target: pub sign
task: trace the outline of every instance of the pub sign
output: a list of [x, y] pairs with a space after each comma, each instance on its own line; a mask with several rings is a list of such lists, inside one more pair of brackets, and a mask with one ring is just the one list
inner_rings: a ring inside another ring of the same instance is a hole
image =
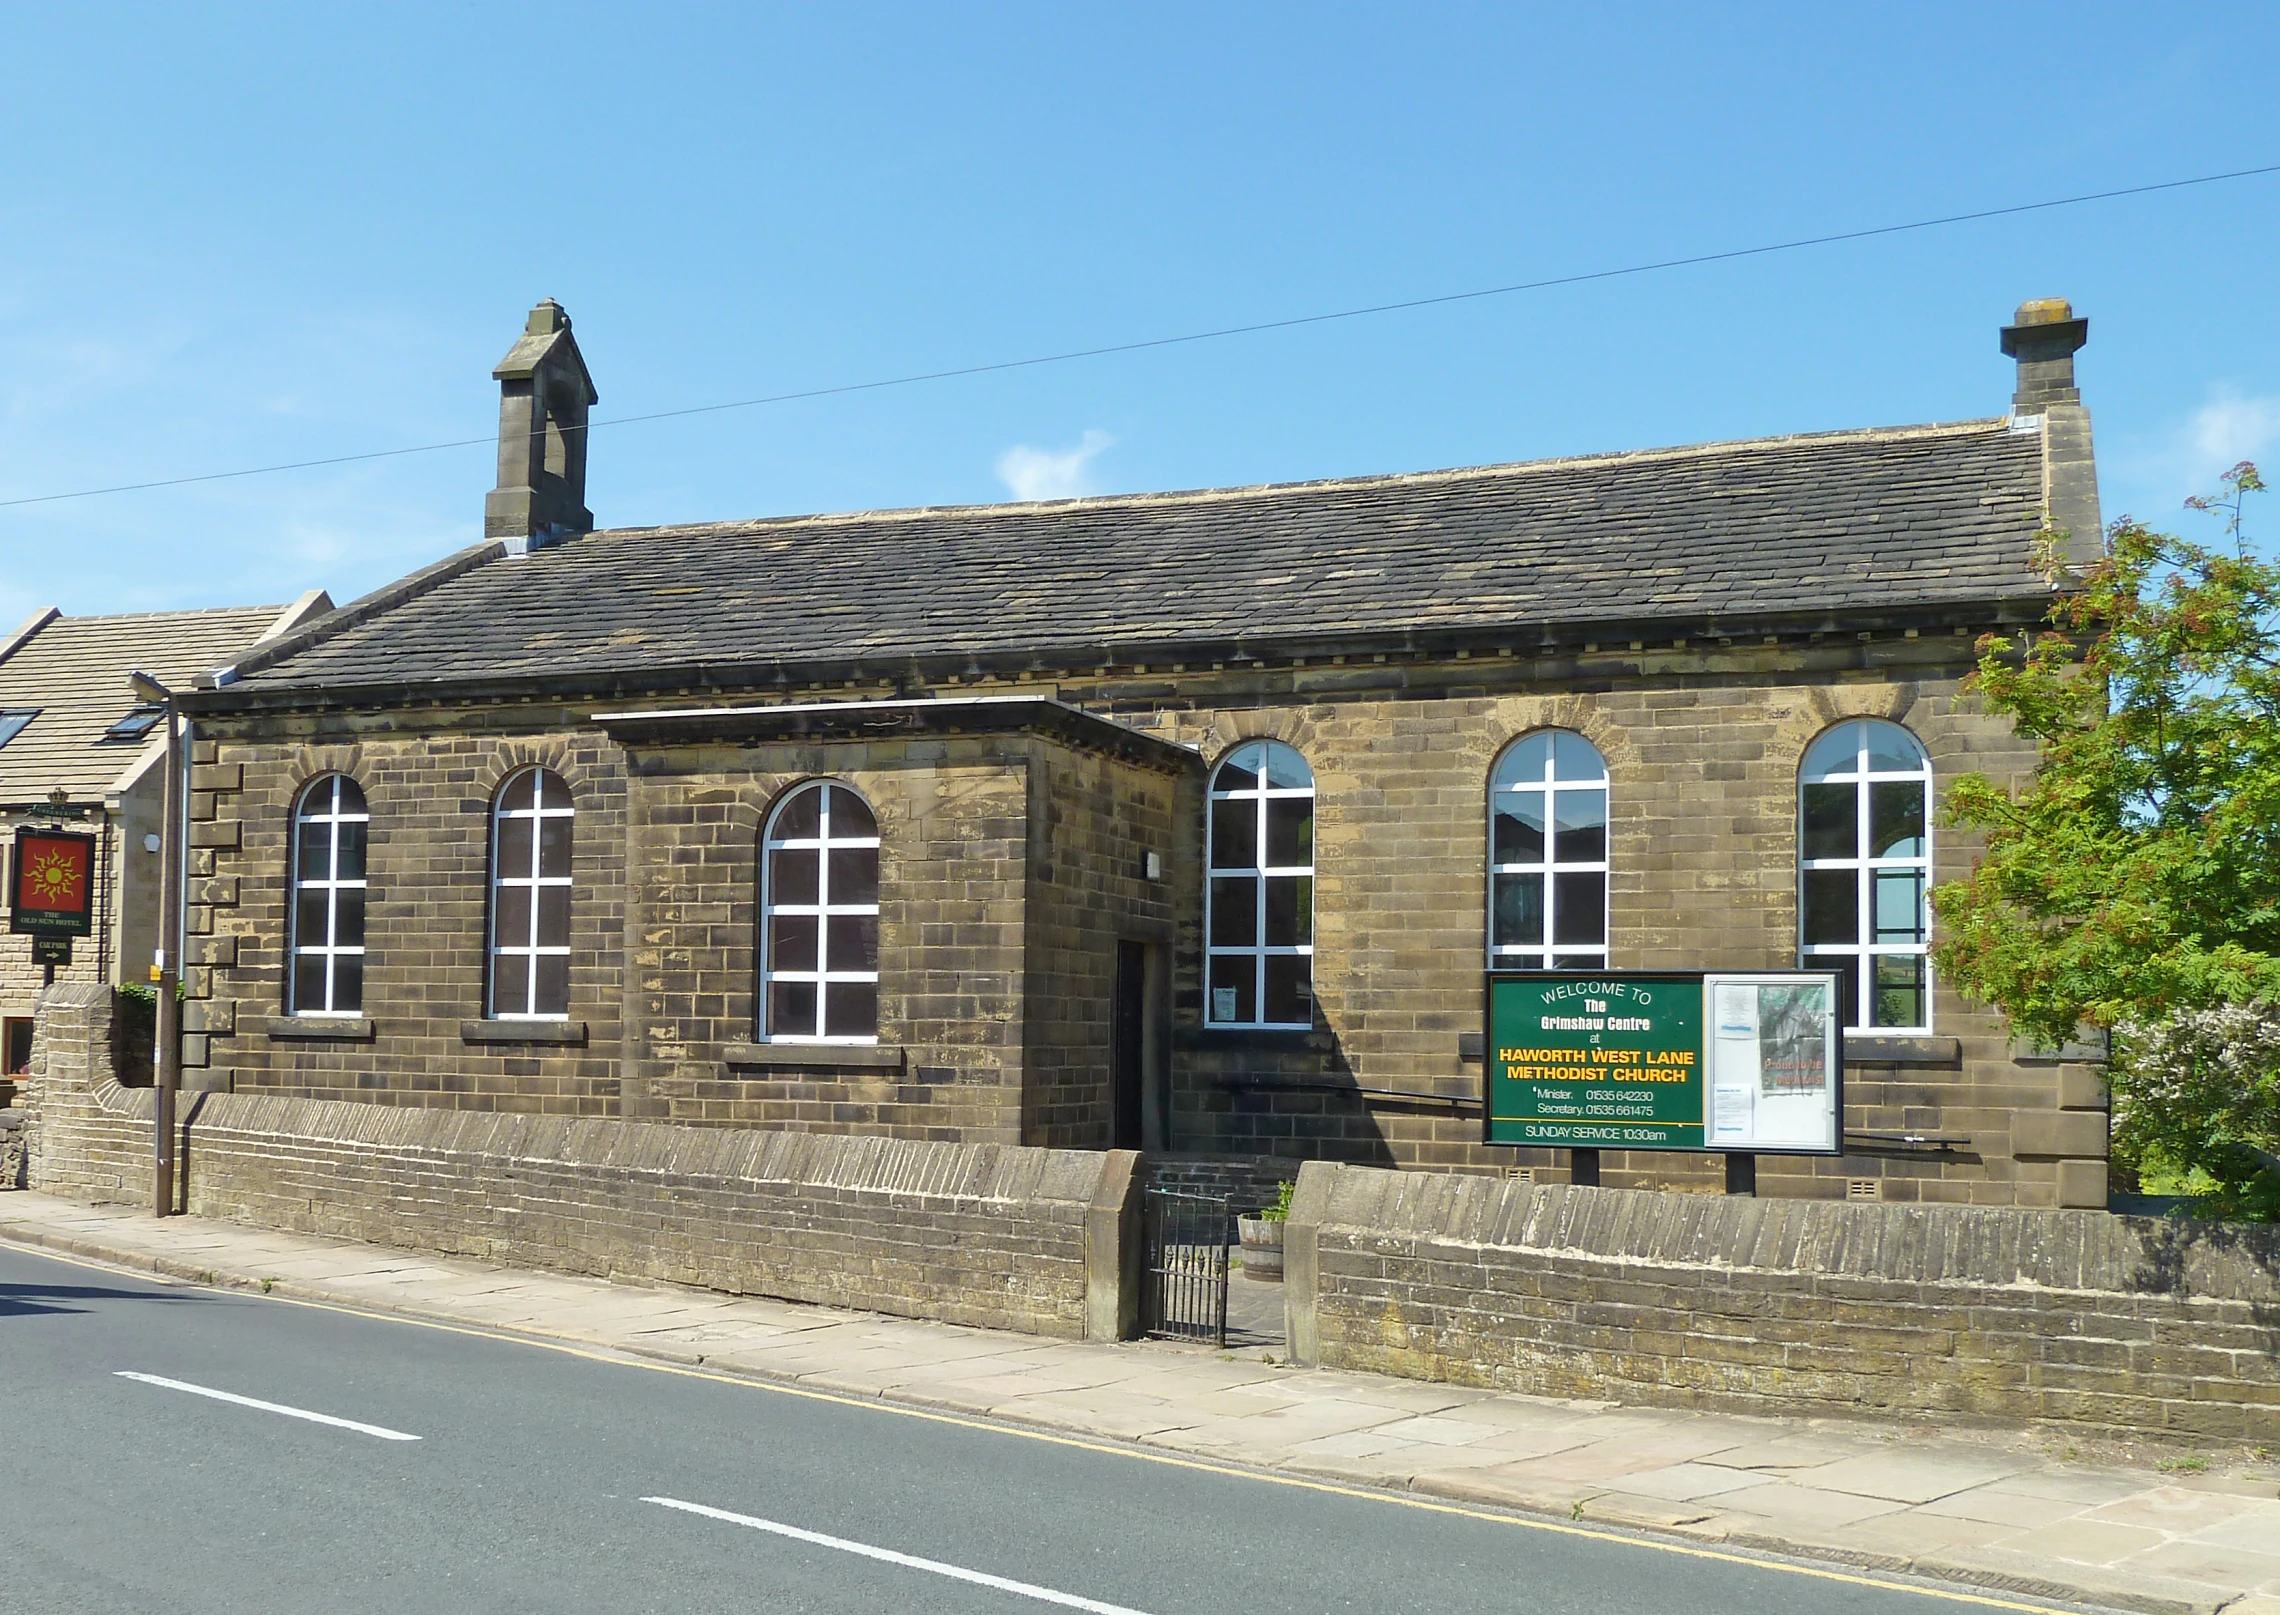
[[92, 935], [97, 837], [88, 834], [21, 827], [15, 832], [10, 861], [10, 932], [38, 937], [71, 937]]
[[1838, 978], [1827, 972], [1498, 972], [1487, 977], [1486, 1143], [1537, 1147], [1749, 1153], [1842, 1153], [1842, 1054]]

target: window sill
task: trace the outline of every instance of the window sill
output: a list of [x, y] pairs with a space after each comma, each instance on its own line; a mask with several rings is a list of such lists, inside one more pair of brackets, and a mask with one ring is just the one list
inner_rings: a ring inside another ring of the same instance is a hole
[[332, 1040], [341, 1041], [371, 1041], [375, 1036], [375, 1024], [370, 1018], [339, 1016], [278, 1016], [269, 1019], [264, 1029], [269, 1038], [310, 1041]]
[[463, 1042], [481, 1044], [538, 1044], [583, 1046], [587, 1040], [587, 1026], [583, 1021], [540, 1019], [484, 1019], [461, 1021], [459, 1031]]
[[2110, 1048], [2104, 1034], [2097, 1034], [2094, 1038], [2069, 1041], [2057, 1046], [2039, 1045], [2027, 1039], [2014, 1037], [2010, 1046], [2010, 1055], [2015, 1062], [2033, 1064], [2101, 1064], [2110, 1061]]
[[900, 1045], [795, 1043], [738, 1043], [725, 1046], [721, 1057], [728, 1066], [753, 1068], [902, 1070], [905, 1065], [905, 1049]]
[[1960, 1068], [1960, 1042], [1956, 1037], [1921, 1034], [1848, 1032], [1844, 1033], [1843, 1056], [1846, 1065], [1901, 1065]]
[[1326, 1048], [1330, 1046], [1329, 1034], [1322, 1028], [1223, 1027], [1206, 1025], [1176, 1029], [1173, 1042], [1177, 1048], [1199, 1050], [1278, 1051]]

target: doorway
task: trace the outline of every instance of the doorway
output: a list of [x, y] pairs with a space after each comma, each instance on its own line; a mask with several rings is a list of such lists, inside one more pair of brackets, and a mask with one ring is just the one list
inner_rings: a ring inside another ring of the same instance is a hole
[[1139, 942], [1119, 941], [1117, 947], [1112, 1029], [1110, 1148], [1139, 1149], [1145, 1147], [1148, 1035], [1148, 946]]

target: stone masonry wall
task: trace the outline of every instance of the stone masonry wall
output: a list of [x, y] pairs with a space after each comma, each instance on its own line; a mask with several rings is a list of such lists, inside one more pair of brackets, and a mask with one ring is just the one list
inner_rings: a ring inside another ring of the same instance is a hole
[[1169, 874], [1178, 800], [1175, 778], [1113, 759], [1037, 743], [1031, 764], [1030, 891], [1026, 934], [1024, 1140], [1029, 1143], [1099, 1148], [1113, 1143], [1112, 1086], [1114, 1014], [1119, 940], [1169, 947], [1173, 939], [1176, 881], [1144, 875], [1144, 853], [1158, 852]]
[[1220, 1156], [1162, 1155], [1151, 1152], [1144, 1159], [1148, 1187], [1225, 1199], [1233, 1216], [1248, 1215], [1275, 1203], [1282, 1183], [1296, 1179], [1297, 1165], [1286, 1158], [1267, 1156]]
[[[384, 732], [338, 746], [258, 734], [207, 741], [199, 773], [190, 1052], [212, 1087], [412, 1105], [625, 1117], [951, 1140], [1106, 1145], [1109, 1008], [1118, 936], [1171, 940], [1170, 883], [1141, 878], [1140, 847], [1169, 851], [1175, 782], [1159, 773], [1024, 736], [689, 746], [628, 754], [589, 730], [572, 749], [561, 738], [506, 729], [502, 715], [457, 715], [430, 741]], [[845, 781], [868, 799], [881, 825], [880, 1036], [878, 1049], [772, 1046], [758, 1035], [760, 840], [770, 810], [788, 788], [820, 776]], [[482, 1014], [489, 801], [506, 772], [537, 760], [569, 778], [574, 796], [573, 999], [564, 1041], [499, 1042], [516, 1027], [492, 1023], [475, 1042], [461, 1024]], [[364, 1015], [345, 1027], [284, 1015], [283, 937], [290, 807], [307, 781], [334, 770], [358, 779], [372, 815]]]
[[[1316, 1026], [1304, 1033], [1227, 1032], [1201, 1025], [1202, 775], [1169, 781], [1170, 817], [1042, 740], [1014, 737], [689, 747], [628, 762], [576, 702], [252, 717], [208, 724], [197, 776], [188, 1052], [214, 1085], [333, 1098], [1006, 1141], [1081, 1143], [1100, 1137], [1113, 940], [1170, 929], [1171, 1150], [1565, 1177], [1566, 1154], [1483, 1146], [1479, 1112], [1487, 777], [1502, 746], [1537, 727], [1572, 727], [1597, 743], [1611, 769], [1611, 963], [1616, 969], [1789, 967], [1796, 963], [1796, 767], [1805, 747], [1833, 722], [1888, 717], [1924, 740], [1942, 785], [1970, 768], [2017, 780], [2033, 754], [1962, 692], [1975, 630], [1964, 627], [1600, 646], [1481, 655], [1397, 651], [1221, 666], [1110, 667], [1088, 676], [951, 677], [941, 694], [1051, 696], [1218, 757], [1254, 735], [1288, 740], [1317, 773]], [[2001, 1020], [1939, 989], [1932, 1036], [1851, 1048], [1844, 1159], [1764, 1157], [1758, 1183], [1766, 1196], [2042, 1206], [2104, 1205], [2107, 1114], [2095, 1068], [2015, 1058]], [[883, 823], [882, 1054], [874, 1063], [753, 1055], [757, 826], [782, 786], [821, 772], [871, 793]], [[558, 756], [579, 794], [576, 1003], [583, 1045], [470, 1043], [459, 1024], [480, 1011], [488, 788], [509, 763]], [[282, 995], [284, 824], [294, 784], [324, 766], [362, 770], [374, 814], [376, 956], [369, 1041], [284, 1041], [268, 1028]], [[1713, 1156], [1608, 1153], [1607, 1184], [1714, 1192], [1723, 1182]], [[1130, 882], [1133, 835], [1167, 840], [1164, 883]], [[1973, 843], [1935, 831], [1937, 878], [1966, 873]], [[883, 683], [821, 692], [844, 700], [916, 692]]]
[[[1805, 748], [1836, 721], [1880, 717], [1908, 726], [1927, 746], [1939, 785], [1972, 768], [2008, 781], [2032, 769], [2033, 750], [1961, 691], [1974, 641], [1954, 634], [1816, 635], [1769, 645], [1592, 646], [1568, 658], [1343, 659], [1298, 668], [1178, 669], [1172, 677], [1064, 685], [1061, 694], [1218, 759], [1240, 741], [1265, 736], [1295, 745], [1316, 771], [1315, 1027], [1308, 1033], [1217, 1031], [1202, 1025], [1199, 879], [1182, 881], [1172, 1148], [1480, 1171], [1522, 1166], [1564, 1177], [1565, 1154], [1481, 1144], [1481, 1063], [1459, 1041], [1481, 1030], [1481, 971], [1485, 961], [1487, 779], [1502, 748], [1535, 728], [1567, 727], [1593, 740], [1610, 769], [1612, 968], [1793, 968], [1797, 963], [1797, 769]], [[1940, 1150], [1857, 1139], [1849, 1159], [1763, 1158], [1762, 1194], [1836, 1199], [1864, 1180], [1880, 1199], [2050, 1206], [2105, 1204], [2105, 1095], [2094, 1069], [2014, 1059], [2002, 1020], [1942, 987], [1935, 993], [1932, 1040], [1851, 1060], [1844, 1127], [1855, 1133], [1930, 1134], [1959, 1142]], [[1722, 1189], [1721, 1165], [1713, 1156], [1606, 1153], [1602, 1180], [1611, 1186]], [[1935, 880], [1966, 875], [1976, 848], [1960, 832], [1934, 830]], [[1200, 862], [1201, 802], [1180, 816], [1183, 872]], [[1418, 1102], [1360, 1095], [1363, 1087], [1427, 1094]]]
[[140, 1131], [107, 1123], [92, 1115], [85, 1096], [114, 1088], [115, 997], [112, 988], [94, 983], [59, 983], [46, 989], [38, 998], [30, 1082], [21, 1104], [27, 1144], [26, 1187], [73, 1194], [75, 1198], [122, 1203], [147, 1204], [152, 1192], [153, 1157], [150, 1092], [118, 1090], [117, 1104], [129, 1116], [140, 1115]]
[[[635, 1095], [628, 1112], [713, 1124], [970, 1141], [1025, 1143], [1020, 1115], [1027, 1026], [1021, 986], [1030, 761], [1018, 741], [969, 738], [688, 748], [635, 754], [636, 977], [627, 1060]], [[859, 790], [874, 811], [881, 833], [879, 1047], [773, 1046], [758, 1039], [760, 843], [770, 810], [788, 789], [817, 777], [838, 780]]]
[[[187, 1085], [397, 1105], [589, 1116], [617, 1114], [625, 931], [623, 860], [626, 789], [621, 752], [590, 729], [554, 733], [530, 713], [459, 714], [423, 733], [402, 734], [383, 723], [307, 735], [195, 743], [192, 783], [184, 1061]], [[572, 954], [568, 1025], [486, 1023], [490, 830], [495, 793], [510, 773], [530, 765], [549, 767], [567, 783], [576, 812], [572, 833]], [[306, 783], [336, 771], [359, 783], [371, 815], [362, 1017], [345, 1025], [287, 1017], [285, 960], [292, 807]]]
[[1294, 1361], [1567, 1397], [1607, 1397], [1689, 1407], [2049, 1420], [2115, 1431], [2266, 1443], [2280, 1441], [2280, 1231], [2012, 1208], [1870, 1206], [1516, 1185], [1478, 1177], [1307, 1164], [1286, 1231], [1286, 1298]]
[[[281, 1097], [210, 1093], [186, 1098], [181, 1143], [183, 1209], [191, 1213], [305, 1233], [610, 1277], [668, 1282], [1054, 1336], [1116, 1338], [1133, 1331], [1137, 1301], [1137, 1159], [1131, 1152], [1076, 1152], [385, 1107]], [[107, 1076], [108, 996], [100, 988], [55, 988], [43, 1006], [39, 1048], [41, 1104], [32, 1124], [31, 1187], [75, 1199], [139, 1203], [149, 1194], [150, 1093], [120, 1090]]]

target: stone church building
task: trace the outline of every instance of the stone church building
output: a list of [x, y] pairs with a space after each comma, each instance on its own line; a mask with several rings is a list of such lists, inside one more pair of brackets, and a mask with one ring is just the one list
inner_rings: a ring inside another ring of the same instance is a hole
[[[2101, 530], [2089, 425], [2072, 373], [2087, 327], [2063, 302], [2028, 304], [2001, 337], [2018, 370], [2010, 411], [1987, 419], [1282, 486], [597, 531], [584, 503], [586, 410], [597, 398], [564, 311], [543, 302], [503, 363], [499, 474], [482, 543], [254, 650], [194, 692], [189, 1084], [357, 1101], [1151, 1151], [1272, 1179], [1304, 1158], [1564, 1176], [1565, 1155], [1482, 1144], [1484, 968], [1837, 968], [1847, 982], [1845, 1157], [1765, 1159], [1763, 1194], [2103, 1206], [2107, 1124], [2097, 1071], [2013, 1047], [2001, 1019], [1960, 999], [1928, 969], [1926, 884], [1965, 873], [1972, 846], [1937, 823], [1944, 783], [1967, 769], [2017, 778], [2033, 754], [1961, 692], [1980, 634], [2040, 621], [2055, 585], [2036, 569], [2037, 530], [2062, 529], [2073, 561], [2096, 555]], [[1712, 1157], [1609, 1154], [1607, 1184], [1716, 1187]]]

